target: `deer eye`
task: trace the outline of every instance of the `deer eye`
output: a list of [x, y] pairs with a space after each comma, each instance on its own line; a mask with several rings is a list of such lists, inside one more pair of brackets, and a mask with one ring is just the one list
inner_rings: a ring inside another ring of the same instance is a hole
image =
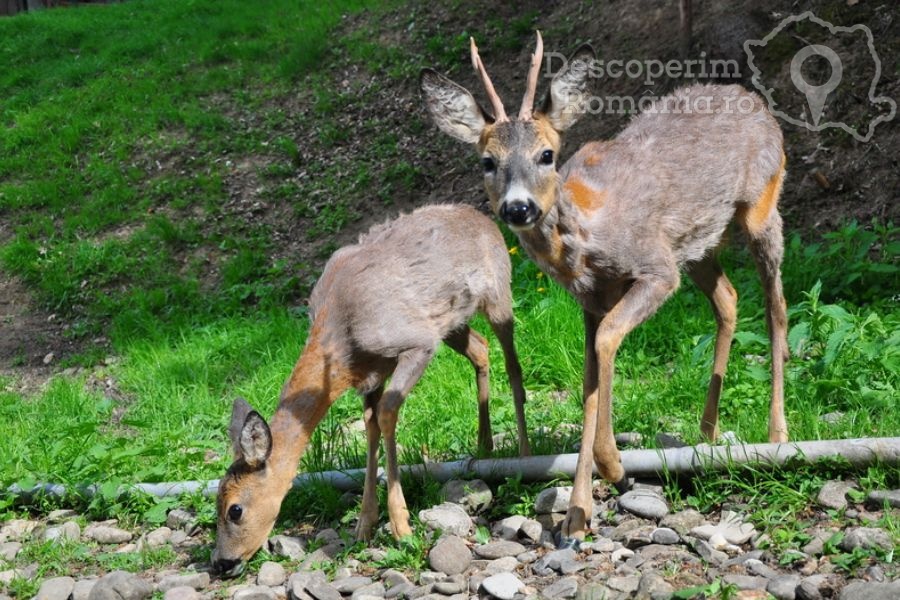
[[238, 504], [234, 504], [229, 507], [227, 512], [229, 520], [236, 522], [240, 520], [243, 511], [242, 506]]
[[483, 157], [482, 160], [482, 165], [485, 173], [493, 173], [496, 169], [496, 164], [493, 158], [489, 157]]
[[544, 150], [540, 157], [539, 162], [544, 165], [549, 165], [553, 164], [554, 160], [554, 154], [552, 150]]

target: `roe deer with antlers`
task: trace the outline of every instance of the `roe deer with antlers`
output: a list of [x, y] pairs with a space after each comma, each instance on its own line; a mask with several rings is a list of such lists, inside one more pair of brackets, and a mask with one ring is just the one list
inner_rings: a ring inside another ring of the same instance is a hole
[[525, 426], [522, 376], [513, 341], [514, 328], [510, 287], [511, 266], [504, 239], [491, 219], [468, 206], [435, 204], [371, 229], [357, 244], [340, 249], [331, 257], [310, 296], [311, 328], [304, 349], [285, 386], [270, 425], [242, 399], [235, 400], [229, 432], [236, 458], [219, 485], [217, 539], [212, 565], [226, 576], [239, 575], [247, 561], [265, 542], [296, 473], [297, 466], [315, 428], [337, 396], [353, 387], [362, 394], [368, 450], [363, 498], [356, 534], [361, 540], [369, 537], [378, 518], [376, 487], [379, 440], [383, 436], [387, 467], [388, 510], [392, 532], [398, 538], [411, 533], [397, 465], [395, 432], [399, 407], [425, 370], [441, 341], [468, 359], [475, 369], [479, 412], [478, 445], [484, 453], [492, 449], [488, 404], [488, 348], [486, 339], [467, 325], [475, 312], [483, 313], [501, 344], [515, 404], [520, 454], [530, 455]]
[[714, 256], [729, 222], [736, 220], [745, 231], [763, 283], [771, 349], [772, 388], [769, 421], [769, 441], [786, 442], [788, 433], [783, 411], [783, 366], [788, 354], [786, 339], [787, 319], [780, 274], [783, 246], [780, 215], [776, 207], [785, 172], [781, 130], [759, 97], [738, 86], [692, 85], [656, 101], [612, 140], [587, 143], [557, 171], [561, 134], [589, 109], [588, 82], [595, 54], [589, 45], [579, 48], [553, 78], [538, 112], [532, 108], [543, 51], [540, 33], [518, 118], [509, 119], [471, 40], [472, 61], [493, 107], [493, 115], [482, 109], [467, 90], [432, 70], [423, 70], [420, 84], [429, 112], [440, 129], [459, 140], [475, 144], [484, 170], [484, 183], [493, 211], [514, 230], [531, 258], [575, 297], [583, 308], [585, 328], [584, 424], [572, 498], [562, 528], [563, 544], [570, 545], [585, 534], [592, 507], [590, 484], [593, 457], [601, 476], [623, 488], [628, 486], [613, 435], [611, 401], [614, 357], [625, 335], [651, 316], [678, 287], [682, 268], [710, 300], [717, 324], [712, 374], [700, 427], [710, 441], [717, 437], [718, 404], [736, 320], [737, 294]]

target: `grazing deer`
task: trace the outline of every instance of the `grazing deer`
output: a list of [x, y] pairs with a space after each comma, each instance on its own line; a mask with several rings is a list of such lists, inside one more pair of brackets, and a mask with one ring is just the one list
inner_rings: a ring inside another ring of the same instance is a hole
[[246, 562], [265, 542], [296, 473], [297, 466], [315, 428], [335, 399], [351, 387], [362, 393], [368, 451], [362, 505], [356, 532], [359, 539], [368, 539], [378, 518], [376, 487], [379, 439], [383, 436], [387, 467], [388, 510], [392, 531], [397, 538], [411, 534], [397, 463], [395, 432], [399, 408], [424, 371], [442, 340], [470, 361], [476, 373], [479, 420], [478, 446], [485, 453], [492, 449], [488, 404], [488, 347], [486, 339], [467, 325], [475, 311], [483, 314], [500, 341], [514, 398], [521, 455], [530, 455], [525, 425], [522, 375], [513, 340], [514, 327], [510, 286], [511, 267], [504, 239], [492, 220], [469, 206], [437, 205], [418, 209], [391, 222], [372, 228], [357, 244], [340, 249], [330, 258], [310, 297], [311, 328], [303, 352], [286, 383], [270, 425], [242, 399], [235, 400], [229, 432], [236, 458], [219, 485], [217, 539], [212, 561], [216, 570], [228, 576], [240, 574]]
[[423, 70], [420, 84], [429, 112], [440, 129], [459, 140], [475, 144], [484, 170], [484, 183], [493, 211], [514, 230], [531, 258], [575, 297], [583, 308], [585, 328], [584, 425], [571, 502], [562, 529], [564, 544], [583, 537], [590, 517], [592, 456], [601, 475], [621, 488], [628, 487], [612, 429], [611, 398], [614, 358], [625, 335], [653, 315], [679, 285], [681, 267], [710, 300], [717, 324], [712, 375], [700, 427], [707, 439], [717, 437], [718, 404], [736, 321], [737, 294], [714, 256], [729, 222], [736, 220], [745, 230], [763, 284], [772, 354], [772, 393], [769, 420], [769, 441], [787, 441], [783, 404], [783, 366], [788, 354], [786, 339], [787, 316], [780, 275], [783, 246], [780, 216], [776, 206], [785, 172], [781, 130], [759, 97], [738, 86], [691, 85], [661, 99], [638, 116], [613, 140], [587, 143], [557, 171], [560, 135], [588, 110], [588, 80], [594, 55], [589, 45], [580, 47], [551, 81], [549, 91], [536, 113], [532, 109], [542, 54], [542, 42], [539, 32], [519, 117], [509, 119], [471, 40], [472, 61], [493, 107], [493, 116], [483, 110], [467, 90], [432, 70]]

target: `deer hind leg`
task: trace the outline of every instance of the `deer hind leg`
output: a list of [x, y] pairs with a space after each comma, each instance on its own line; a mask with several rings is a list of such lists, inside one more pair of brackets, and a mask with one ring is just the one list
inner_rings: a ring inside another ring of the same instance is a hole
[[399, 410], [407, 395], [420, 378], [435, 352], [433, 348], [417, 348], [406, 351], [399, 355], [397, 365], [392, 375], [391, 380], [378, 405], [377, 414], [378, 426], [383, 436], [387, 470], [388, 511], [392, 532], [395, 538], [399, 539], [412, 533], [409, 523], [409, 514], [401, 486], [396, 448], [396, 427]]
[[378, 462], [378, 452], [381, 434], [377, 418], [377, 410], [384, 388], [382, 383], [376, 390], [364, 395], [364, 421], [366, 429], [367, 445], [367, 460], [361, 509], [356, 530], [356, 536], [358, 540], [369, 540], [378, 519], [378, 504], [376, 491]]
[[788, 430], [784, 412], [784, 365], [789, 357], [789, 351], [787, 343], [787, 330], [788, 326], [786, 304], [783, 293], [780, 268], [783, 256], [782, 220], [777, 210], [773, 210], [765, 223], [754, 227], [744, 224], [749, 240], [749, 247], [761, 279], [765, 296], [767, 324], [771, 347], [772, 390], [770, 407], [768, 436], [770, 442], [788, 442]]
[[514, 322], [511, 314], [498, 319], [489, 315], [489, 322], [502, 347], [505, 362], [505, 366], [513, 396], [516, 415], [519, 450], [520, 456], [531, 456], [531, 451], [527, 431], [525, 416], [525, 408], [526, 396], [523, 384], [523, 377], [514, 342]]
[[718, 434], [718, 408], [732, 340], [734, 335], [737, 317], [737, 294], [715, 257], [710, 256], [688, 266], [687, 273], [709, 300], [717, 323], [717, 328], [712, 373], [708, 389], [707, 398], [700, 425], [701, 432], [710, 441], [715, 441]]
[[487, 340], [476, 331], [465, 325], [447, 336], [443, 341], [451, 348], [468, 359], [474, 368], [476, 377], [478, 409], [478, 454], [484, 456], [490, 455], [493, 445], [489, 412], [489, 365]]
[[787, 442], [788, 431], [784, 413], [784, 401], [783, 378], [784, 364], [789, 356], [787, 341], [787, 321], [786, 304], [783, 293], [780, 270], [784, 251], [783, 244], [782, 221], [777, 209], [777, 202], [781, 192], [785, 173], [783, 156], [781, 168], [771, 179], [755, 203], [738, 212], [738, 220], [748, 236], [750, 249], [762, 282], [766, 305], [766, 316], [771, 348], [772, 391], [769, 420], [769, 442]]

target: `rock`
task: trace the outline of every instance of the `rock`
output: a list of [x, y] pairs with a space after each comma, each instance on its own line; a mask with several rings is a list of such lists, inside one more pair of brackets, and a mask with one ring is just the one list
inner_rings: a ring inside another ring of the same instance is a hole
[[603, 584], [590, 582], [580, 587], [576, 595], [576, 600], [620, 600], [628, 596], [612, 590]]
[[87, 600], [91, 591], [97, 582], [97, 579], [83, 579], [76, 581], [72, 593], [72, 600]]
[[842, 581], [839, 577], [832, 575], [815, 574], [801, 580], [796, 589], [796, 596], [797, 600], [818, 600], [822, 598], [830, 598], [834, 597]]
[[694, 509], [687, 509], [673, 514], [669, 514], [662, 518], [660, 522], [660, 526], [670, 528], [676, 531], [681, 536], [688, 534], [692, 529], [705, 523], [705, 519], [703, 515]]
[[820, 416], [819, 419], [821, 421], [828, 424], [836, 424], [840, 422], [844, 417], [844, 413], [835, 411], [836, 412], [830, 412]]
[[610, 560], [614, 563], [622, 562], [634, 556], [634, 551], [630, 549], [626, 548], [619, 548], [611, 553]]
[[160, 547], [168, 543], [172, 535], [172, 531], [169, 527], [165, 526], [156, 529], [147, 534], [145, 538], [145, 542], [149, 548]]
[[837, 510], [847, 509], [848, 503], [846, 496], [849, 491], [857, 487], [854, 483], [842, 481], [828, 481], [822, 487], [817, 496], [817, 502], [822, 506]]
[[858, 547], [866, 549], [872, 549], [879, 548], [886, 551], [890, 551], [894, 549], [893, 542], [890, 535], [882, 529], [870, 527], [855, 527], [847, 529], [845, 535], [839, 544], [840, 548], [846, 551], [851, 551]]
[[840, 595], [840, 600], [895, 600], [900, 597], [900, 578], [891, 582], [882, 583], [876, 582], [853, 581], [843, 588]]
[[386, 591], [383, 583], [379, 582], [374, 582], [374, 583], [357, 588], [351, 595], [351, 600], [364, 600], [374, 598], [384, 598], [385, 592]]
[[201, 590], [209, 586], [210, 582], [210, 576], [208, 572], [194, 572], [196, 573], [166, 575], [156, 585], [158, 591], [165, 592], [173, 588], [186, 586], [196, 590]]
[[180, 508], [175, 508], [167, 513], [166, 526], [173, 530], [182, 530], [191, 535], [198, 527], [196, 516], [193, 512]]
[[642, 573], [637, 592], [637, 597], [642, 598], [649, 598], [653, 600], [668, 600], [675, 591], [673, 586], [667, 582], [660, 573], [653, 571]]
[[463, 593], [467, 591], [468, 587], [466, 579], [463, 575], [454, 575], [434, 584], [433, 589], [437, 593], [445, 595], [451, 595]]
[[508, 556], [506, 557], [502, 557], [488, 562], [484, 569], [484, 572], [489, 575], [499, 573], [504, 571], [509, 572], [515, 571], [518, 567], [520, 563], [516, 557]]
[[688, 542], [697, 554], [702, 558], [714, 566], [719, 565], [728, 559], [728, 555], [721, 551], [714, 549], [707, 541], [694, 538], [688, 538]]
[[656, 529], [654, 525], [647, 525], [635, 528], [625, 533], [621, 541], [627, 548], [636, 549], [642, 546], [646, 546], [652, 542], [651, 536], [654, 530]]
[[0, 545], [0, 560], [4, 560], [8, 562], [12, 562], [21, 550], [23, 545], [19, 542], [6, 542], [1, 544]]
[[626, 594], [630, 594], [638, 590], [640, 583], [642, 577], [638, 574], [634, 575], [624, 576], [616, 576], [610, 577], [607, 581], [607, 585], [610, 589], [621, 592]]
[[40, 524], [36, 521], [18, 519], [12, 519], [0, 528], [0, 539], [16, 541], [24, 539], [29, 534]]
[[883, 508], [885, 504], [894, 508], [900, 508], [900, 489], [894, 490], [875, 490], [870, 492], [866, 499], [866, 504], [872, 508], [878, 510]]
[[187, 533], [182, 530], [175, 530], [172, 534], [169, 539], [169, 543], [174, 547], [189, 545], [195, 543], [190, 537]]
[[507, 540], [514, 540], [518, 538], [520, 526], [528, 519], [520, 515], [515, 515], [503, 519], [493, 524], [491, 531], [492, 536]]
[[478, 514], [488, 508], [492, 502], [493, 496], [491, 489], [484, 481], [477, 479], [472, 480], [451, 480], [446, 482], [442, 488], [441, 494], [444, 501], [458, 504], [462, 506], [468, 514]]
[[546, 587], [541, 592], [542, 596], [551, 600], [559, 598], [574, 598], [578, 590], [579, 580], [574, 577], [563, 577]]
[[591, 550], [594, 552], [610, 552], [614, 551], [617, 547], [614, 541], [611, 539], [603, 537], [599, 537], [595, 539], [591, 545]]
[[750, 574], [755, 575], [769, 579], [775, 579], [782, 576], [782, 575], [758, 559], [751, 559], [744, 561], [744, 566]]
[[650, 535], [651, 543], [658, 544], [669, 545], [676, 544], [680, 541], [680, 537], [676, 531], [667, 527], [660, 527], [653, 530]]
[[371, 584], [373, 580], [369, 577], [363, 576], [350, 576], [339, 579], [335, 579], [332, 584], [339, 593], [344, 594], [351, 594], [358, 589]]
[[495, 598], [502, 600], [512, 600], [517, 593], [525, 586], [513, 573], [504, 572], [489, 576], [480, 583], [483, 590]]
[[743, 518], [739, 513], [728, 511], [723, 511], [720, 522], [716, 525], [705, 525], [693, 528], [690, 533], [695, 536], [707, 540], [717, 533], [729, 544], [739, 545], [748, 541], [757, 533], [752, 524], [744, 523]]
[[272, 587], [282, 585], [286, 579], [286, 573], [284, 568], [281, 564], [271, 561], [265, 561], [260, 567], [257, 576], [257, 585]]
[[619, 506], [631, 513], [643, 518], [652, 519], [660, 519], [668, 514], [668, 507], [663, 498], [653, 492], [642, 490], [631, 490], [622, 495], [618, 500]]
[[88, 600], [142, 600], [152, 595], [153, 591], [153, 586], [136, 575], [122, 571], [112, 571], [98, 580], [89, 593]]
[[643, 443], [643, 435], [636, 432], [623, 432], [615, 434], [615, 441], [618, 447], [640, 447]]
[[532, 543], [537, 543], [541, 540], [541, 536], [544, 530], [542, 526], [538, 521], [531, 519], [525, 519], [521, 524], [518, 531], [518, 537]]
[[270, 538], [268, 542], [270, 550], [274, 555], [288, 558], [294, 560], [301, 560], [306, 554], [304, 542], [299, 538], [283, 535], [277, 535]]
[[168, 590], [164, 593], [163, 600], [200, 600], [202, 597], [200, 593], [192, 587], [188, 586], [177, 586]]
[[119, 544], [131, 541], [134, 535], [130, 532], [116, 527], [101, 525], [89, 526], [84, 532], [84, 537], [95, 541], [102, 544]]
[[71, 577], [55, 577], [44, 580], [33, 600], [68, 600], [74, 588], [75, 580]]
[[460, 505], [452, 503], [445, 503], [419, 512], [419, 519], [431, 529], [439, 530], [446, 534], [461, 536], [467, 536], [473, 527], [473, 521], [466, 512]]
[[241, 587], [235, 591], [232, 597], [232, 600], [276, 600], [277, 598], [275, 593], [271, 588], [257, 585], [247, 585]]
[[564, 521], [566, 516], [565, 513], [546, 513], [535, 516], [543, 531], [550, 532], [555, 532], [559, 530], [563, 521]]
[[726, 574], [723, 578], [723, 582], [736, 587], [740, 590], [766, 590], [769, 580], [765, 579], [767, 578], [748, 575], [734, 574]]
[[496, 559], [506, 557], [514, 557], [526, 551], [526, 549], [522, 544], [512, 541], [497, 541], [474, 547], [475, 554], [481, 558], [490, 559]]
[[332, 585], [321, 579], [317, 578], [309, 581], [305, 587], [305, 591], [317, 600], [342, 600], [342, 596]]
[[563, 513], [567, 511], [570, 501], [573, 487], [569, 486], [564, 487], [555, 487], [545, 489], [540, 492], [535, 500], [535, 512], [539, 514], [556, 513]]
[[416, 586], [415, 586], [407, 580], [406, 582], [386, 588], [385, 594], [385, 598], [391, 599], [396, 598], [409, 598], [416, 595], [411, 593], [415, 591]]
[[562, 565], [569, 562], [575, 561], [577, 554], [573, 549], [563, 549], [549, 552], [534, 563], [532, 568], [536, 574], [543, 576], [548, 575], [553, 571], [562, 572]]
[[78, 512], [74, 510], [68, 509], [59, 509], [51, 511], [48, 515], [47, 518], [50, 523], [59, 523], [71, 519], [78, 517]]
[[782, 575], [768, 582], [766, 588], [767, 592], [779, 600], [795, 600], [796, 596], [796, 589], [800, 582], [801, 578], [796, 575]]
[[462, 573], [468, 568], [472, 560], [472, 555], [467, 545], [460, 537], [454, 536], [445, 536], [438, 541], [430, 551], [428, 557], [431, 568], [449, 575], [454, 575]]

